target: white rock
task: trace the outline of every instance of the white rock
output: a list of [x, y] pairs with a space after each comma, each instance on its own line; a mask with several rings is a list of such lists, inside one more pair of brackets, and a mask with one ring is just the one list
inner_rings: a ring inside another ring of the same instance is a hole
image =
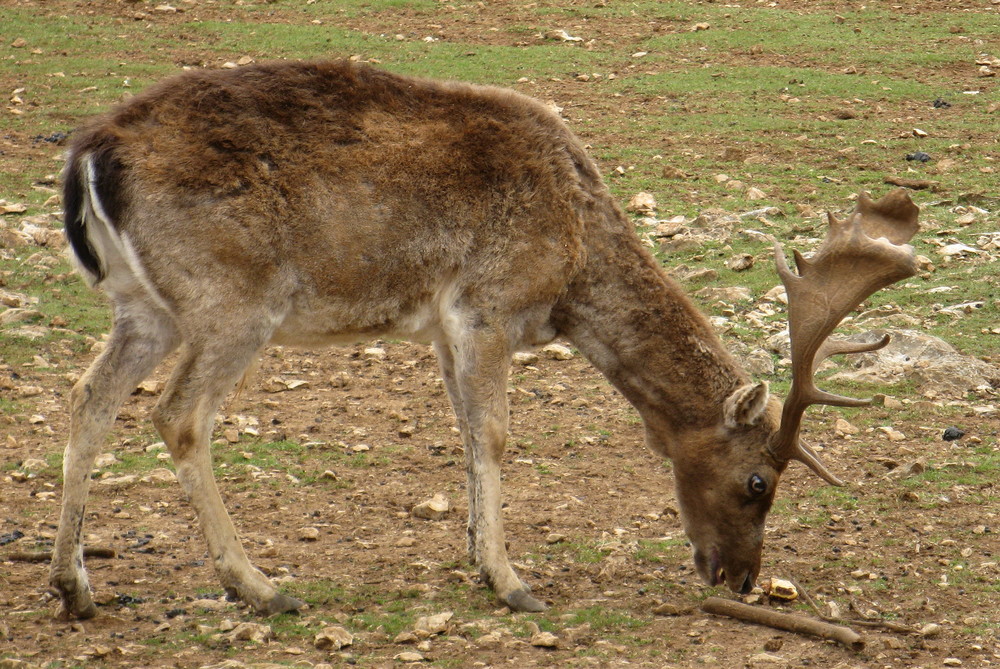
[[840, 435], [852, 435], [860, 433], [860, 428], [856, 427], [846, 420], [842, 418], [838, 418], [835, 422], [834, 427], [835, 432]]
[[930, 623], [924, 626], [919, 630], [920, 635], [926, 638], [931, 638], [940, 635], [943, 630], [941, 625], [934, 623]]
[[317, 648], [323, 650], [328, 649], [336, 651], [344, 647], [352, 645], [353, 641], [353, 635], [341, 626], [327, 626], [314, 636], [313, 645]]
[[177, 481], [176, 475], [172, 470], [165, 468], [157, 468], [150, 471], [145, 475], [141, 477], [140, 481], [144, 483], [173, 483]]
[[574, 358], [574, 354], [570, 348], [560, 344], [553, 343], [544, 347], [542, 350], [549, 358], [557, 360], [570, 360]]
[[262, 644], [273, 638], [274, 634], [270, 626], [257, 623], [243, 622], [238, 624], [229, 632], [223, 636], [230, 642], [241, 641], [248, 641]]
[[523, 366], [532, 365], [536, 364], [539, 360], [538, 354], [533, 352], [523, 352], [519, 351], [514, 353], [512, 357], [512, 363]]
[[26, 458], [21, 464], [20, 469], [25, 472], [34, 473], [44, 470], [49, 465], [43, 460], [35, 458]]
[[414, 626], [414, 634], [420, 638], [425, 638], [444, 633], [449, 628], [449, 623], [454, 615], [452, 611], [446, 611], [441, 613], [418, 618]]
[[138, 480], [138, 476], [129, 474], [127, 475], [103, 477], [97, 481], [99, 485], [111, 487], [116, 486], [123, 486], [133, 484]]
[[627, 211], [635, 213], [650, 214], [656, 212], [657, 204], [654, 196], [647, 192], [642, 191], [635, 194], [630, 200], [626, 207]]
[[782, 657], [768, 653], [760, 653], [749, 657], [746, 665], [752, 669], [756, 667], [779, 667], [788, 666], [788, 660]]
[[318, 528], [309, 526], [311, 527], [303, 527], [298, 529], [298, 537], [300, 541], [317, 541], [320, 536], [320, 532]]
[[559, 639], [552, 633], [545, 631], [541, 631], [531, 636], [530, 643], [532, 646], [546, 648], [556, 648], [559, 644]]
[[437, 493], [431, 499], [415, 505], [410, 513], [415, 517], [431, 520], [438, 520], [444, 517], [450, 509], [450, 505], [447, 499], [441, 494]]
[[105, 453], [97, 456], [94, 463], [94, 466], [99, 469], [104, 469], [120, 462], [118, 459], [113, 453]]
[[405, 651], [396, 655], [392, 658], [400, 662], [417, 662], [424, 661], [425, 657], [420, 653], [412, 651]]

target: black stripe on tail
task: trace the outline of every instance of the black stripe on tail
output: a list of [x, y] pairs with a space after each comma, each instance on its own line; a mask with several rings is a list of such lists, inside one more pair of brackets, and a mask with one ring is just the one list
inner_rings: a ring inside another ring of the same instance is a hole
[[63, 198], [66, 237], [81, 265], [95, 277], [95, 284], [105, 278], [106, 272], [101, 258], [90, 242], [87, 233], [86, 208], [89, 191], [83, 161], [89, 157], [95, 195], [100, 202], [91, 203], [91, 207], [100, 211], [110, 219], [107, 223], [116, 226], [122, 214], [123, 204], [121, 181], [123, 166], [114, 155], [114, 143], [105, 137], [93, 136], [85, 139], [71, 155], [64, 175]]
[[71, 246], [76, 257], [82, 266], [96, 278], [95, 282], [100, 282], [105, 276], [103, 267], [87, 236], [85, 213], [85, 200], [87, 188], [82, 168], [80, 154], [75, 152], [71, 155], [64, 174], [63, 186], [64, 229], [67, 240]]

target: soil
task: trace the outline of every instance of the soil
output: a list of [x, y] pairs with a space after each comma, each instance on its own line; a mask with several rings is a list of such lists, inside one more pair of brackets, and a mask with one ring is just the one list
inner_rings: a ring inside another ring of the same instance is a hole
[[[33, 664], [198, 667], [222, 662], [391, 666], [414, 645], [395, 642], [392, 628], [374, 629], [367, 622], [401, 612], [423, 615], [455, 610], [449, 629], [417, 650], [428, 660], [452, 667], [765, 665], [769, 653], [786, 666], [863, 667], [988, 666], [1000, 664], [997, 599], [967, 598], [956, 564], [980, 579], [1000, 580], [998, 523], [994, 484], [957, 486], [944, 495], [903, 488], [890, 470], [928, 456], [962, 467], [969, 442], [937, 442], [930, 453], [922, 435], [948, 428], [932, 414], [892, 425], [909, 438], [893, 442], [873, 432], [847, 441], [834, 433], [835, 412], [813, 411], [805, 437], [825, 447], [825, 459], [850, 484], [844, 493], [816, 494], [823, 482], [796, 464], [782, 480], [778, 512], [770, 516], [761, 579], [793, 578], [813, 597], [840, 603], [844, 617], [889, 620], [925, 634], [860, 626], [867, 643], [861, 652], [812, 638], [706, 615], [694, 608], [709, 591], [694, 574], [675, 507], [670, 467], [645, 449], [638, 415], [583, 358], [539, 361], [514, 367], [510, 383], [511, 434], [504, 460], [505, 517], [510, 553], [536, 596], [549, 603], [558, 648], [531, 646], [525, 617], [502, 609], [465, 559], [465, 480], [460, 440], [431, 349], [403, 342], [371, 342], [353, 347], [316, 351], [268, 348], [254, 380], [223, 407], [215, 448], [223, 495], [254, 564], [312, 604], [296, 618], [263, 621], [237, 603], [224, 603], [192, 512], [175, 484], [119, 478], [131, 472], [101, 470], [93, 482], [85, 528], [87, 546], [112, 548], [117, 556], [86, 563], [101, 613], [93, 620], [71, 623], [53, 619], [57, 607], [47, 590], [47, 563], [0, 561], [0, 653]], [[69, 433], [65, 404], [73, 381], [94, 355], [51, 344], [39, 352], [52, 366], [5, 366], [6, 393], [33, 386], [41, 391], [21, 400], [28, 410], [1, 418], [3, 478], [0, 482], [0, 542], [0, 556], [49, 547], [58, 519], [59, 474], [52, 466], [26, 477], [17, 475], [26, 460], [51, 458]], [[421, 34], [432, 29], [469, 43], [510, 43], [510, 34], [489, 28], [531, 17], [528, 3], [494, 2], [434, 16], [403, 9], [391, 14], [345, 18], [341, 26], [371, 33]], [[170, 371], [168, 363], [122, 407], [109, 448], [120, 459], [144, 457], [158, 439], [147, 420], [158, 386]], [[132, 21], [151, 4], [50, 0], [46, 12], [82, 11]], [[531, 92], [598, 118], [615, 110], [592, 106], [579, 86], [542, 81]], [[276, 637], [265, 644], [218, 639], [223, 619], [272, 624]], [[326, 625], [343, 625], [355, 634], [354, 644], [338, 651], [317, 649], [312, 636]], [[653, 28], [634, 15], [594, 28], [603, 40], [625, 39]], [[157, 22], [227, 17], [223, 4], [194, 3], [182, 14], [156, 13]], [[452, 505], [442, 520], [413, 517], [411, 508], [440, 492]], [[968, 436], [995, 440], [1000, 420], [966, 417]], [[304, 20], [284, 3], [275, 3], [270, 21]], [[12, 141], [5, 160], [32, 158], [28, 143]], [[269, 459], [254, 442], [294, 441]], [[204, 55], [192, 46], [171, 55], [177, 61], [198, 62]], [[808, 615], [810, 610], [765, 599], [763, 605]], [[853, 2], [802, 3], [851, 12]], [[216, 611], [192, 604], [196, 597], [221, 599]], [[642, 100], [625, 100], [618, 109], [641, 114]], [[892, 420], [892, 410], [873, 406], [871, 417]], [[949, 2], [956, 12], [981, 3]], [[301, 528], [316, 528], [318, 536], [304, 540]], [[588, 630], [580, 610], [594, 617]]]

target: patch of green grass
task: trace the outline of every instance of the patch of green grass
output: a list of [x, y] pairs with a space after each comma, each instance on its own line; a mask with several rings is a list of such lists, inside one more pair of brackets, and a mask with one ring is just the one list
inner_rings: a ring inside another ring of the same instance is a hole
[[686, 559], [689, 551], [686, 539], [676, 539], [653, 540], [645, 539], [640, 539], [638, 548], [634, 556], [635, 561], [656, 564], [676, 564]]

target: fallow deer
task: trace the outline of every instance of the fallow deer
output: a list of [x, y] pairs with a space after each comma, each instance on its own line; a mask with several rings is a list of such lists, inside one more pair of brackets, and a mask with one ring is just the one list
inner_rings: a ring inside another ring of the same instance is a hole
[[577, 139], [552, 110], [511, 90], [409, 78], [346, 62], [281, 62], [224, 71], [188, 71], [151, 87], [75, 132], [63, 178], [66, 233], [82, 277], [108, 293], [115, 318], [107, 345], [70, 393], [71, 427], [65, 454], [62, 511], [50, 574], [66, 617], [88, 618], [96, 613], [82, 559], [81, 532], [92, 464], [124, 398], [172, 351], [181, 346], [180, 359], [151, 416], [201, 523], [213, 564], [226, 591], [266, 615], [296, 609], [303, 603], [279, 592], [247, 558], [213, 479], [209, 443], [215, 411], [266, 344], [311, 346], [387, 336], [433, 343], [464, 444], [468, 486], [468, 549], [484, 580], [513, 611], [544, 609], [509, 564], [501, 516], [500, 462], [508, 427], [507, 382], [511, 352], [562, 337], [573, 343], [639, 412], [649, 448], [673, 461], [679, 505], [698, 571], [706, 581], [746, 593], [759, 574], [764, 524], [779, 478], [791, 460], [799, 460], [831, 484], [841, 483], [799, 439], [800, 420], [809, 404], [862, 405], [815, 389], [813, 369], [827, 355], [879, 348], [825, 342], [840, 320], [870, 294], [916, 272], [910, 238], [917, 229], [917, 207], [899, 190], [875, 202], [861, 194], [855, 211], [843, 222], [830, 216], [828, 237], [810, 260], [796, 253], [798, 273], [788, 268], [777, 243], [778, 270], [788, 292], [794, 382], [783, 407], [763, 383], [754, 383], [724, 347], [708, 322], [644, 247]]

